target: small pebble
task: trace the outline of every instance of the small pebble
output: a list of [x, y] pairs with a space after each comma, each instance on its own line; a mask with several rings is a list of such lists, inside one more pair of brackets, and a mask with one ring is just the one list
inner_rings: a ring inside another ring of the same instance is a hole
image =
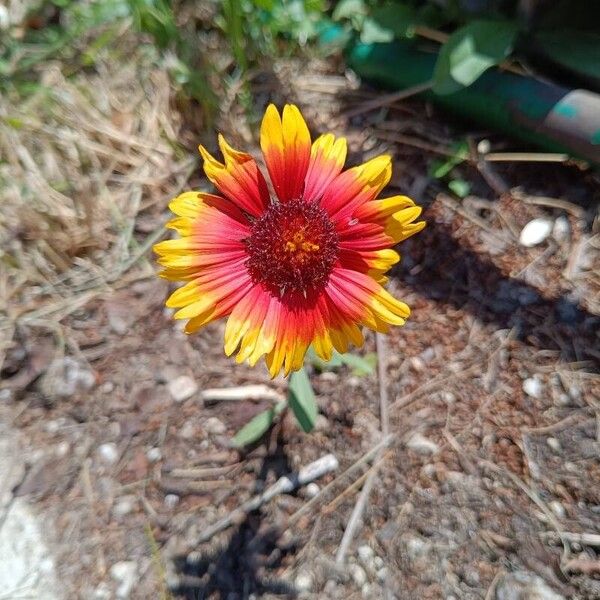
[[376, 569], [380, 570], [384, 565], [384, 560], [379, 556], [375, 556], [373, 560], [373, 564]]
[[535, 377], [531, 377], [523, 381], [522, 388], [525, 393], [529, 396], [535, 398], [540, 398], [542, 393], [542, 385], [539, 379]]
[[297, 576], [294, 583], [296, 588], [299, 593], [311, 591], [313, 586], [313, 578], [311, 574], [307, 572], [300, 572]]
[[561, 242], [566, 240], [569, 236], [570, 232], [570, 227], [569, 222], [566, 216], [562, 215], [555, 220], [553, 228], [552, 233], [554, 238], [557, 242]]
[[130, 498], [125, 498], [118, 501], [115, 505], [112, 510], [114, 516], [118, 518], [122, 517], [132, 512], [134, 508], [134, 503]]
[[198, 390], [198, 386], [194, 379], [186, 375], [182, 375], [169, 382], [167, 386], [169, 393], [176, 402], [182, 402], [193, 396]]
[[544, 218], [538, 218], [528, 222], [520, 233], [519, 242], [522, 246], [529, 247], [535, 246], [541, 243], [549, 236], [552, 231], [554, 224], [552, 220]]
[[136, 574], [137, 570], [137, 563], [134, 561], [120, 561], [111, 566], [110, 571], [111, 576], [119, 585], [116, 594], [118, 598], [124, 600], [129, 597], [137, 578]]
[[377, 570], [377, 578], [380, 583], [384, 583], [387, 579], [388, 577], [388, 571], [387, 567], [383, 566]]
[[371, 562], [374, 556], [374, 551], [370, 546], [366, 545], [361, 545], [357, 551], [359, 559], [365, 566]]
[[227, 429], [222, 421], [215, 417], [209, 417], [205, 422], [203, 426], [204, 430], [209, 434], [214, 435], [221, 435], [226, 433]]
[[66, 441], [63, 441], [58, 444], [56, 451], [57, 456], [62, 457], [66, 456], [69, 452], [70, 448], [70, 444]]
[[150, 448], [147, 452], [147, 457], [150, 462], [156, 462], [162, 459], [162, 454], [161, 449], [157, 447], [152, 447], [154, 448]]
[[312, 482], [307, 485], [305, 489], [306, 495], [309, 498], [313, 498], [319, 493], [320, 489], [319, 485], [313, 482]]
[[548, 437], [546, 440], [547, 445], [556, 453], [558, 453], [561, 451], [561, 447], [560, 442], [557, 438], [552, 437]]
[[358, 587], [362, 587], [367, 581], [367, 577], [365, 572], [363, 568], [357, 564], [352, 564], [354, 565], [350, 565], [350, 574], [353, 580]]
[[174, 509], [180, 501], [180, 497], [178, 495], [172, 494], [167, 494], [164, 499], [164, 503], [166, 507], [170, 509]]
[[556, 500], [549, 502], [549, 506], [552, 511], [556, 516], [560, 518], [564, 518], [566, 516], [566, 512], [564, 506], [558, 501]]
[[114, 464], [117, 462], [119, 455], [118, 450], [116, 444], [112, 443], [104, 443], [98, 447], [98, 452], [102, 461], [108, 464]]

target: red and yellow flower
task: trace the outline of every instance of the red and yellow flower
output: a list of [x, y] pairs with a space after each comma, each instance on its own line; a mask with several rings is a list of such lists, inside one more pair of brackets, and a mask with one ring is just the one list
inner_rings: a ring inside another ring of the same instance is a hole
[[323, 360], [330, 360], [333, 351], [346, 352], [350, 342], [359, 347], [363, 342], [362, 325], [385, 334], [391, 325], [403, 325], [410, 312], [409, 307], [389, 294], [382, 286], [387, 279], [384, 274], [400, 259], [392, 246], [423, 229], [425, 222], [415, 222], [422, 210], [405, 196], [376, 199], [391, 177], [391, 156], [383, 155], [345, 171], [346, 140], [326, 133], [311, 143], [309, 130], [297, 106], [285, 105], [281, 116], [273, 104], [268, 107], [261, 125], [260, 142], [274, 194], [252, 156], [232, 148], [221, 135], [218, 139], [224, 162], [218, 161], [200, 145], [206, 175], [222, 195], [187, 191], [168, 205], [176, 217], [167, 224], [182, 237], [158, 243], [154, 248], [167, 280], [186, 282], [167, 299], [167, 306], [179, 309], [174, 318], [187, 319], [186, 332], [191, 333], [217, 318], [228, 317], [225, 332], [225, 351], [228, 356], [237, 351], [237, 361], [255, 364], [263, 355], [272, 377], [283, 368], [286, 374], [300, 368], [309, 345]]

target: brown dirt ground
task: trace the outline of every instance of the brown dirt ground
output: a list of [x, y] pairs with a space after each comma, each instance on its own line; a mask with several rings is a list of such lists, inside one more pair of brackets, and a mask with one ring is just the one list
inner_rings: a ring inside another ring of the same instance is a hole
[[[395, 156], [394, 179], [388, 193], [408, 193], [425, 207], [426, 231], [400, 246], [403, 261], [388, 286], [414, 309], [408, 324], [389, 335], [386, 355], [392, 441], [386, 451], [346, 568], [335, 568], [334, 557], [360, 487], [354, 483], [367, 469], [335, 479], [380, 440], [377, 376], [355, 377], [345, 369], [311, 376], [322, 416], [316, 432], [304, 435], [287, 416], [257, 447], [243, 455], [229, 447], [230, 435], [267, 404], [247, 400], [203, 405], [198, 392], [183, 402], [172, 401], [166, 384], [178, 375], [190, 375], [201, 389], [262, 382], [284, 393], [284, 380], [270, 381], [264, 367], [237, 366], [221, 354], [223, 323], [213, 324], [194, 337], [185, 337], [163, 306], [169, 285], [151, 276], [108, 288], [62, 320], [68, 338], [65, 353], [91, 368], [96, 381], [89, 391], [57, 398], [46, 370], [56, 350], [54, 340], [32, 327], [18, 328], [4, 366], [5, 385], [12, 389], [2, 408], [28, 443], [29, 469], [17, 493], [26, 497], [51, 525], [68, 598], [101, 598], [97, 589], [115, 590], [109, 568], [118, 561], [136, 561], [137, 577], [131, 598], [245, 598], [294, 597], [298, 574], [311, 580], [311, 590], [301, 597], [326, 598], [490, 599], [535, 597], [506, 595], [505, 574], [524, 570], [566, 598], [600, 598], [600, 560], [598, 545], [577, 542], [571, 534], [600, 534], [599, 407], [599, 297], [597, 215], [600, 187], [597, 175], [573, 165], [494, 163], [481, 170], [469, 162], [457, 169], [472, 186], [472, 195], [461, 202], [447, 192], [444, 184], [427, 176], [427, 168], [436, 155], [414, 142], [444, 149], [457, 138], [490, 139], [494, 150], [506, 147], [507, 139], [448, 125], [448, 118], [417, 100], [347, 118], [346, 113], [374, 95], [350, 78], [316, 63], [296, 77], [298, 65], [287, 64], [256, 82], [258, 100], [296, 100], [305, 111], [313, 132], [329, 130], [348, 136], [352, 164], [386, 150]], [[200, 532], [283, 474], [297, 469], [330, 451], [338, 457], [341, 469], [317, 482], [333, 484], [306, 515], [289, 523], [288, 518], [307, 502], [306, 490], [278, 497], [204, 545], [195, 544]], [[529, 249], [518, 245], [518, 232], [532, 217], [568, 218], [569, 234]], [[155, 204], [140, 215], [146, 231], [159, 226], [166, 206]], [[118, 459], [111, 465], [100, 459], [99, 445], [114, 442]], [[534, 376], [541, 382], [538, 398], [523, 392], [523, 381]], [[417, 432], [434, 444], [418, 452], [408, 441]], [[356, 548], [370, 545], [378, 560], [361, 562]], [[196, 468], [196, 477], [174, 477], [180, 468]], [[375, 350], [374, 337], [367, 337], [366, 353]], [[225, 425], [225, 431], [215, 430], [213, 416]], [[222, 124], [236, 138], [233, 125]]]

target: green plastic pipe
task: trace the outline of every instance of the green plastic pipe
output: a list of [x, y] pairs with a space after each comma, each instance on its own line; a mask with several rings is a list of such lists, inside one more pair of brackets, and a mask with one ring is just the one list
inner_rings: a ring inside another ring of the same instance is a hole
[[[426, 98], [462, 118], [474, 121], [487, 128], [501, 131], [552, 152], [561, 152], [600, 165], [600, 95], [584, 89], [569, 89], [550, 83], [496, 69], [492, 69], [483, 74], [474, 84], [450, 95], [437, 95], [430, 91], [423, 93]], [[350, 46], [347, 52], [347, 63], [363, 79], [390, 89], [406, 89], [431, 80], [437, 55], [420, 49], [417, 43], [400, 41], [378, 44], [355, 44]]]

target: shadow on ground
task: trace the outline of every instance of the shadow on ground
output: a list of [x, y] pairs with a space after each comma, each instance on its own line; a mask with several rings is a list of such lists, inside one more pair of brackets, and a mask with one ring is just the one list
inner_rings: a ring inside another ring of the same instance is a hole
[[[251, 594], [261, 595], [269, 593], [293, 598], [297, 595], [294, 586], [269, 574], [280, 570], [286, 557], [294, 553], [297, 549], [294, 541], [285, 543], [281, 538], [281, 528], [265, 523], [261, 511], [257, 510], [247, 515], [243, 522], [236, 526], [230, 534], [226, 546], [208, 549], [210, 543], [195, 549], [193, 553], [175, 557], [173, 564], [179, 582], [178, 587], [172, 590], [175, 595], [186, 600], [198, 600], [211, 597], [230, 600], [245, 599]], [[282, 443], [278, 442], [275, 448], [266, 456], [262, 462], [253, 493], [258, 493], [264, 489], [269, 474], [273, 474], [272, 482], [292, 470]]]
[[[409, 257], [395, 268], [392, 274], [423, 297], [460, 309], [467, 310], [483, 323], [491, 323], [500, 328], [515, 328], [516, 338], [540, 350], [557, 352], [562, 362], [591, 361], [593, 370], [599, 370], [600, 346], [597, 333], [600, 325], [600, 316], [587, 311], [575, 300], [563, 295], [554, 298], [546, 296], [535, 287], [523, 281], [508, 277], [487, 257], [462, 246], [453, 236], [449, 227], [429, 218], [427, 227], [416, 242], [410, 240], [401, 246], [401, 252]], [[419, 273], [413, 275], [410, 271], [415, 264], [419, 264]]]

